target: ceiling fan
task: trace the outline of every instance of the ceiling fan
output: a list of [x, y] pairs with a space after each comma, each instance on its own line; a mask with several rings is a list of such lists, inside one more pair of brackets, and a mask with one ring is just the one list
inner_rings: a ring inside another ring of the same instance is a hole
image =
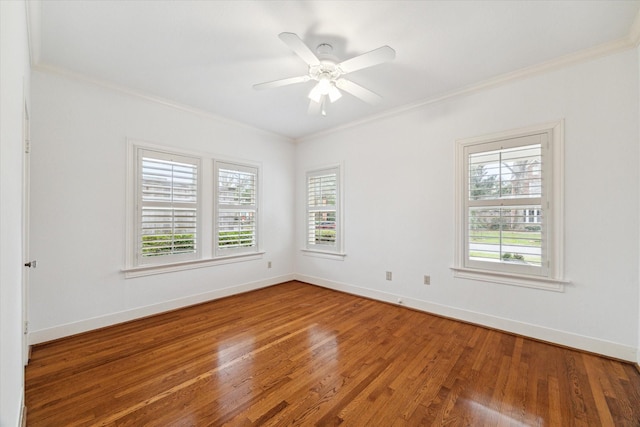
[[341, 90], [350, 94], [359, 99], [372, 105], [377, 104], [382, 99], [379, 95], [343, 77], [349, 73], [395, 59], [395, 52], [390, 46], [384, 46], [344, 61], [338, 62], [332, 54], [333, 47], [325, 43], [318, 45], [316, 50], [317, 56], [295, 33], [283, 32], [278, 37], [293, 50], [309, 67], [308, 73], [305, 75], [277, 80], [253, 85], [254, 89], [268, 89], [298, 83], [307, 82], [313, 80], [317, 82], [308, 95], [310, 102], [308, 110], [309, 114], [316, 114], [320, 111], [323, 116], [327, 114], [325, 108], [327, 99], [333, 103], [342, 96]]

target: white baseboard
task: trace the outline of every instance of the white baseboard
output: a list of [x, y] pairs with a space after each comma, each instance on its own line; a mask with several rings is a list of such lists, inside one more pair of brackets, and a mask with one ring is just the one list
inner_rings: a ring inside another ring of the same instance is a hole
[[262, 288], [293, 280], [295, 275], [290, 274], [212, 291], [142, 307], [83, 320], [40, 330], [34, 330], [29, 335], [29, 345], [37, 344], [109, 326], [193, 305], [221, 298]]
[[22, 405], [22, 410], [20, 414], [20, 418], [18, 426], [22, 427], [26, 427], [27, 425], [27, 410], [26, 406]]
[[304, 282], [347, 293], [393, 304], [398, 304], [398, 298], [402, 299], [401, 305], [414, 309], [503, 331], [528, 337], [543, 341], [577, 349], [631, 362], [636, 363], [640, 349], [608, 341], [536, 325], [476, 312], [393, 294], [305, 275], [296, 274], [295, 279]]

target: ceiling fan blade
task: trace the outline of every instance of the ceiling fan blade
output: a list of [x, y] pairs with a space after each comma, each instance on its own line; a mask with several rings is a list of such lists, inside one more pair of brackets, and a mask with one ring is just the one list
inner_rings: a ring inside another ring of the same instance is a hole
[[379, 95], [347, 79], [341, 78], [336, 81], [336, 85], [337, 87], [369, 104], [374, 105], [378, 104], [382, 99]]
[[320, 65], [320, 61], [316, 56], [310, 49], [297, 35], [293, 33], [284, 32], [279, 34], [279, 38], [286, 44], [306, 63], [310, 66], [315, 65]]
[[344, 73], [348, 73], [389, 61], [395, 59], [395, 50], [388, 46], [383, 46], [374, 50], [344, 61], [337, 65]]
[[310, 78], [307, 74], [303, 76], [282, 79], [253, 85], [253, 89], [259, 90], [273, 88], [302, 82], [306, 82], [310, 80]]

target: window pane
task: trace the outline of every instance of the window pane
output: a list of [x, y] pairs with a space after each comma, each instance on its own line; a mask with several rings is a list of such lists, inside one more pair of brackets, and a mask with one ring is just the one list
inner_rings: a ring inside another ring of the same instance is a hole
[[218, 213], [218, 247], [223, 248], [254, 247], [256, 244], [256, 223], [255, 212], [251, 211], [224, 210]]
[[[193, 258], [197, 252], [197, 233], [198, 159], [167, 153], [141, 149], [139, 153], [138, 188], [139, 194], [138, 229], [139, 263], [168, 262]], [[168, 257], [161, 260], [153, 261], [154, 257]]]
[[218, 203], [221, 205], [234, 205], [251, 206], [256, 204], [256, 174], [248, 172], [224, 169], [220, 168], [218, 179]]
[[332, 174], [328, 175], [308, 177], [308, 206], [311, 207], [325, 206], [329, 205], [334, 207], [336, 203], [337, 178], [336, 174]]
[[174, 254], [195, 253], [196, 249], [196, 209], [154, 208], [143, 207], [141, 219], [141, 255], [145, 257]]
[[534, 144], [525, 146], [471, 154], [469, 156], [468, 184], [469, 192], [469, 200], [486, 200], [512, 198], [526, 198], [542, 197], [541, 144]]
[[257, 248], [257, 202], [258, 168], [250, 166], [216, 162], [217, 189], [216, 236], [215, 244], [216, 248], [216, 254], [220, 255], [255, 252]]
[[469, 170], [469, 200], [476, 200], [500, 198], [500, 182], [497, 164], [488, 164], [478, 163], [472, 164], [470, 161]]
[[336, 211], [316, 211], [314, 212], [310, 212], [308, 218], [308, 243], [314, 245], [335, 245], [336, 237]]
[[314, 248], [331, 252], [340, 250], [341, 244], [341, 237], [337, 234], [341, 227], [338, 223], [339, 213], [339, 168], [334, 168], [307, 172], [307, 208], [306, 231], [306, 245], [308, 249]]
[[142, 201], [149, 201], [180, 202], [195, 203], [197, 196], [197, 166], [193, 165], [156, 159], [147, 157], [143, 157], [142, 162]]
[[500, 263], [523, 264], [535, 266], [541, 266], [542, 260], [542, 211], [541, 206], [533, 206], [501, 208], [469, 208], [468, 212], [469, 218], [468, 243], [469, 259], [488, 261]]

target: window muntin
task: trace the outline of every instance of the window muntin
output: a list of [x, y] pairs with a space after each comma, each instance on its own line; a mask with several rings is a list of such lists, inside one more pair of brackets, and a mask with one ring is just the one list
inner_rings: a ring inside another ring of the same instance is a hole
[[257, 252], [258, 248], [257, 236], [258, 228], [258, 168], [244, 165], [220, 162], [215, 162], [216, 202], [215, 235], [215, 250], [217, 255], [224, 255]]
[[551, 188], [550, 175], [549, 133], [542, 132], [536, 134], [466, 145], [463, 150], [464, 174], [464, 267], [540, 276], [548, 275], [548, 239], [550, 217], [546, 214]]
[[199, 183], [198, 178], [200, 163], [198, 158], [179, 155], [165, 152], [139, 148], [137, 152], [137, 176], [136, 243], [136, 265], [155, 264], [163, 264], [199, 258]]
[[340, 182], [339, 175], [338, 167], [328, 169], [312, 171], [307, 173], [306, 182], [307, 193], [306, 214], [306, 248], [327, 251], [339, 252], [340, 248], [339, 233], [340, 229], [339, 212], [340, 201], [339, 186]]

